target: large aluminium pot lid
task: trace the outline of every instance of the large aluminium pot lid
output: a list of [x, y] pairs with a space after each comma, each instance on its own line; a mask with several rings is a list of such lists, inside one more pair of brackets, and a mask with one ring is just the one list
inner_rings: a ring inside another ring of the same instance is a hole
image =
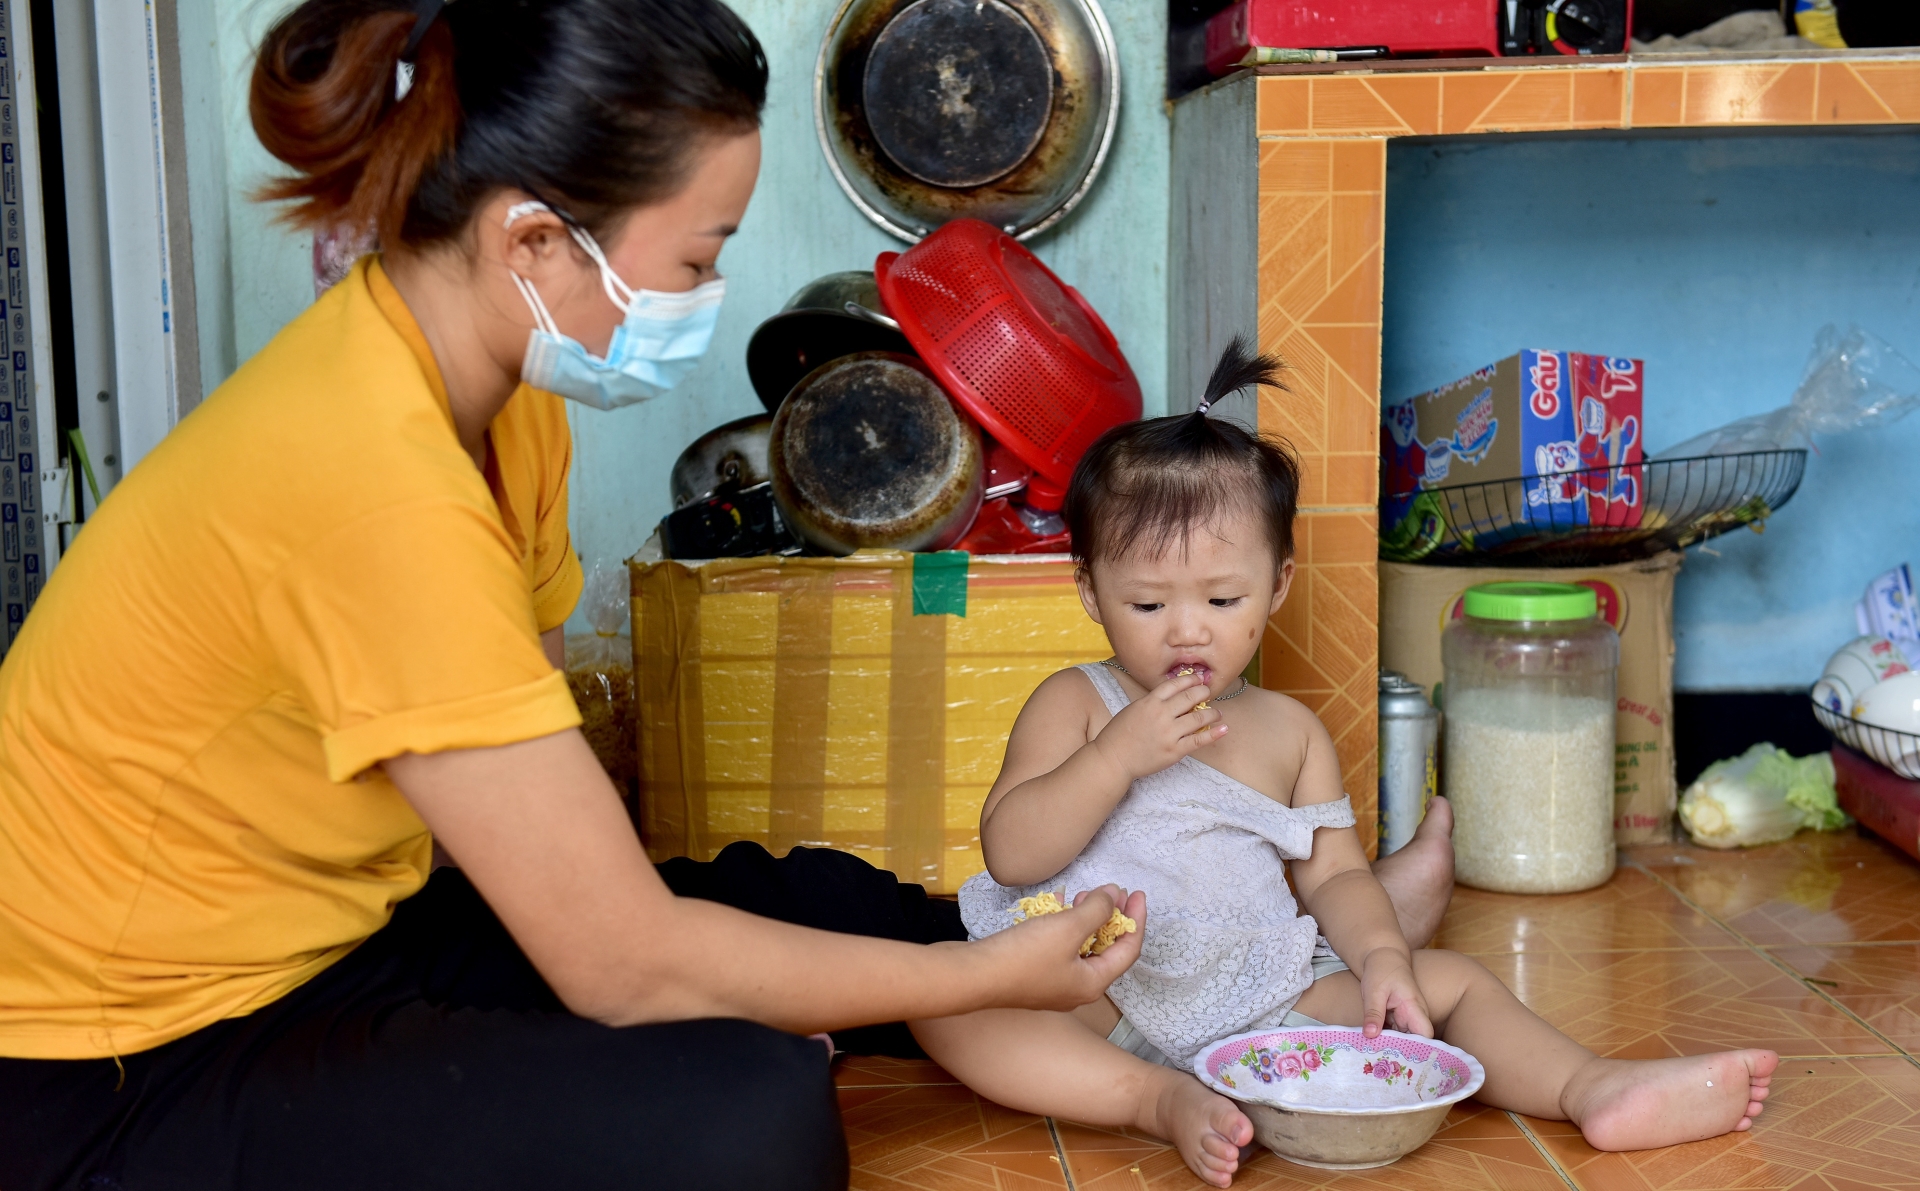
[[1118, 121], [1119, 81], [1114, 39], [1097, 0], [843, 0], [823, 40], [815, 76], [816, 127], [827, 161], [841, 187], [864, 214], [890, 233], [913, 243], [952, 218], [977, 217], [1023, 240], [1058, 222], [1090, 189], [1108, 152]]

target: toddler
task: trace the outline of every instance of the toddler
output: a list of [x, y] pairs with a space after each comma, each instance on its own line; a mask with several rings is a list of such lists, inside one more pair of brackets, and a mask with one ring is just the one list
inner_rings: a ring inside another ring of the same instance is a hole
[[[1478, 1098], [1491, 1106], [1577, 1123], [1589, 1143], [1605, 1151], [1658, 1147], [1751, 1127], [1779, 1058], [1765, 1049], [1649, 1061], [1602, 1060], [1533, 1014], [1485, 967], [1454, 952], [1409, 949], [1387, 895], [1367, 864], [1328, 732], [1303, 704], [1240, 677], [1294, 580], [1292, 527], [1298, 498], [1298, 467], [1280, 447], [1207, 413], [1224, 396], [1277, 382], [1277, 363], [1234, 342], [1219, 362], [1196, 413], [1118, 426], [1091, 447], [1074, 475], [1065, 506], [1084, 607], [1106, 631], [1114, 658], [1052, 674], [1030, 697], [1010, 734], [1003, 768], [982, 809], [981, 836], [987, 868], [960, 891], [961, 913], [976, 939], [1013, 925], [1020, 897], [1064, 888], [1070, 896], [1114, 884], [1146, 934], [1140, 958], [1099, 1000], [1070, 1014], [1002, 1009], [912, 1024], [927, 1053], [981, 1094], [1016, 1109], [1108, 1126], [1132, 1126], [1172, 1141], [1200, 1179], [1228, 1187], [1253, 1128], [1234, 1103], [1202, 1086], [1187, 1066], [1203, 1045], [1245, 1030], [1326, 1023], [1436, 1035], [1478, 1057], [1488, 1074]], [[1343, 595], [1316, 591], [1311, 611], [1338, 637]]]

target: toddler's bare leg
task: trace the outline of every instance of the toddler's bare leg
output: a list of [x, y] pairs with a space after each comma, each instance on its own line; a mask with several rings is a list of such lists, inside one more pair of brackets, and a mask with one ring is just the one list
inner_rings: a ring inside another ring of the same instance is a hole
[[912, 1022], [913, 1032], [929, 1055], [973, 1090], [1010, 1108], [1097, 1125], [1135, 1127], [1175, 1143], [1193, 1172], [1214, 1187], [1230, 1187], [1241, 1147], [1252, 1141], [1252, 1126], [1230, 1100], [1212, 1093], [1190, 1075], [1143, 1061], [1114, 1045], [1070, 1014], [1019, 1010], [988, 1010], [962, 1016]]
[[[1478, 1098], [1489, 1104], [1543, 1118], [1573, 1120], [1591, 1145], [1604, 1150], [1645, 1149], [1703, 1139], [1748, 1128], [1762, 1109], [1779, 1056], [1763, 1049], [1648, 1061], [1599, 1059], [1527, 1009], [1491, 972], [1469, 958], [1445, 951], [1416, 951], [1414, 971], [1441, 1037], [1476, 1056], [1487, 1070], [1487, 1080]], [[1345, 971], [1316, 982], [1296, 1006], [1301, 1013], [1332, 1023], [1358, 1025], [1362, 1020], [1359, 980]]]
[[1432, 800], [1413, 840], [1400, 850], [1373, 863], [1372, 870], [1388, 894], [1401, 929], [1410, 947], [1417, 949], [1428, 947], [1440, 927], [1453, 891], [1454, 858], [1451, 838], [1452, 818], [1450, 803], [1442, 796]]

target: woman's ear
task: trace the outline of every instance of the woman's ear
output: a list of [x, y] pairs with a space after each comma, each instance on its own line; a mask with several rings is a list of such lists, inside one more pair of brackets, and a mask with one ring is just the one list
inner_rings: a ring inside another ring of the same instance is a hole
[[1294, 560], [1288, 556], [1277, 569], [1274, 594], [1273, 594], [1268, 615], [1270, 617], [1279, 611], [1287, 597], [1296, 568]]
[[571, 236], [564, 222], [554, 212], [541, 206], [528, 208], [529, 197], [518, 191], [504, 191], [488, 203], [478, 220], [483, 236], [493, 239], [495, 252], [510, 271], [539, 283], [546, 270], [558, 259], [570, 257], [572, 246]]
[[1095, 624], [1104, 624], [1098, 605], [1090, 569], [1088, 565], [1080, 565], [1075, 572], [1075, 582], [1083, 607]]

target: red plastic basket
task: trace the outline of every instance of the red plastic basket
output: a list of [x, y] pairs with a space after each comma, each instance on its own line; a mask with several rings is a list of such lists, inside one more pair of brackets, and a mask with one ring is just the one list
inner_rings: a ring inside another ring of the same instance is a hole
[[1112, 426], [1141, 417], [1141, 388], [1111, 332], [1089, 304], [1008, 234], [980, 220], [962, 219], [947, 223], [903, 253], [880, 253], [874, 266], [882, 300], [911, 343], [946, 388], [992, 435], [1035, 469], [1027, 500], [1038, 508], [1057, 508], [1079, 458], [1097, 437]]

